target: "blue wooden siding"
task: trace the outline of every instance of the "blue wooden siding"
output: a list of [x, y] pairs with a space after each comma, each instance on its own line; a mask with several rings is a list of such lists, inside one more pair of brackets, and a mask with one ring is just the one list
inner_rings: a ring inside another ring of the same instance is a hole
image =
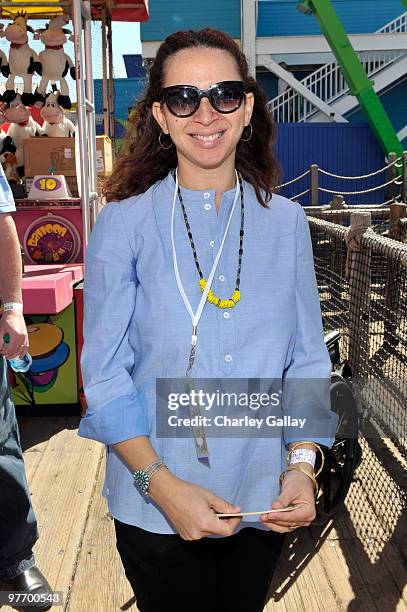
[[[258, 36], [309, 35], [321, 34], [317, 19], [312, 15], [305, 15], [299, 12], [296, 8], [299, 0], [259, 0], [258, 7], [258, 25], [257, 32]], [[401, 0], [361, 0], [333, 0], [334, 7], [347, 33], [369, 33], [375, 31], [404, 12]]]
[[[383, 93], [380, 94], [380, 98], [387, 113], [396, 131], [398, 131], [403, 128], [407, 123], [407, 113], [406, 109], [407, 91], [407, 75], [406, 75], [390, 88]], [[346, 117], [350, 122], [355, 123], [365, 122], [366, 121], [363, 113], [359, 107], [357, 110], [347, 114]]]
[[[312, 163], [316, 163], [323, 169], [336, 174], [346, 176], [359, 176], [381, 168], [385, 165], [384, 155], [368, 125], [354, 124], [313, 123], [303, 124], [279, 124], [276, 152], [284, 174], [283, 183], [303, 173]], [[320, 174], [320, 186], [332, 190], [357, 191], [385, 183], [386, 173], [366, 180], [339, 181]], [[372, 204], [384, 202], [384, 194], [382, 190], [361, 196], [344, 196], [347, 204], [360, 204], [365, 203]], [[309, 177], [306, 178], [280, 191], [280, 194], [291, 197], [303, 191], [309, 187]], [[320, 203], [327, 204], [332, 198], [329, 194], [320, 193]], [[303, 205], [310, 204], [308, 195], [299, 200]]]
[[[127, 120], [129, 109], [133, 107], [138, 98], [141, 96], [146, 84], [146, 78], [115, 78], [114, 84], [115, 120], [115, 134], [116, 138], [120, 138], [124, 132], [124, 128], [122, 122]], [[95, 97], [96, 128], [97, 134], [103, 134], [104, 129], [103, 122], [103, 104], [102, 81], [99, 79], [95, 79], [94, 87]]]
[[223, 31], [236, 38], [240, 38], [240, 0], [207, 0], [203, 3], [192, 0], [150, 0], [149, 7], [150, 17], [148, 21], [140, 24], [141, 41], [152, 41], [163, 40], [170, 34], [179, 30], [192, 29], [199, 29], [207, 27], [212, 27]]

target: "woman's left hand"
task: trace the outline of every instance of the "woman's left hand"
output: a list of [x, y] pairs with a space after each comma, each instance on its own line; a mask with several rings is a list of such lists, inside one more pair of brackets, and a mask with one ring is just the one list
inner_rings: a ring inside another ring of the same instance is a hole
[[310, 478], [298, 470], [292, 470], [284, 475], [280, 496], [272, 503], [272, 509], [276, 509], [298, 504], [298, 509], [286, 512], [266, 514], [260, 516], [260, 522], [264, 523], [270, 530], [282, 533], [290, 532], [299, 527], [305, 526], [309, 526], [316, 516], [314, 491], [314, 487]]

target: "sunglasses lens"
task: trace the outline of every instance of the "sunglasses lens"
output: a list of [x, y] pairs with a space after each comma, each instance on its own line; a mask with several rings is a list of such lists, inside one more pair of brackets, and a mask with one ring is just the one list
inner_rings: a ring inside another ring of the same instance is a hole
[[197, 93], [193, 88], [183, 87], [175, 88], [175, 87], [166, 91], [165, 101], [171, 112], [178, 116], [187, 116], [195, 112], [198, 105], [198, 97]]
[[242, 102], [244, 93], [243, 83], [237, 82], [225, 82], [219, 84], [211, 90], [211, 96], [214, 107], [220, 112], [232, 112], [238, 108]]

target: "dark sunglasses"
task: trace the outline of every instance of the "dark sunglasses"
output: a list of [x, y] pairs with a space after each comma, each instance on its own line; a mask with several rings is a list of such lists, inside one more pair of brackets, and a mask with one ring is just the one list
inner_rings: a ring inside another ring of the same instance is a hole
[[162, 93], [164, 102], [171, 113], [178, 117], [188, 117], [194, 114], [197, 110], [200, 104], [202, 98], [206, 97], [216, 111], [226, 114], [234, 112], [241, 106], [244, 96], [244, 86], [242, 81], [224, 81], [212, 85], [209, 89], [202, 90], [194, 86], [186, 85], [177, 85], [164, 88]]

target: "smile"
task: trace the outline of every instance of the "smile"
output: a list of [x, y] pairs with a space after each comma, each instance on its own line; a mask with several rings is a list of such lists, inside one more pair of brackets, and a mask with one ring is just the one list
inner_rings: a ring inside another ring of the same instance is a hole
[[192, 137], [198, 140], [205, 141], [203, 142], [208, 142], [216, 140], [222, 137], [224, 133], [225, 132], [218, 132], [218, 133], [206, 136], [197, 134], [191, 134]]

